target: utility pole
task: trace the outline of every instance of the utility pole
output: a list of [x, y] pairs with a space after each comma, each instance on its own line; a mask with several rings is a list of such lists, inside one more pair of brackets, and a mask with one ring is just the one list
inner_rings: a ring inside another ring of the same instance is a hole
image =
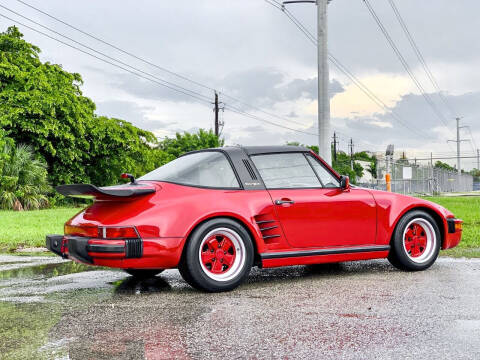
[[456, 140], [449, 140], [446, 142], [454, 142], [456, 143], [457, 151], [457, 164], [458, 180], [458, 184], [460, 187], [461, 175], [461, 165], [460, 161], [461, 155], [461, 149], [460, 145], [462, 141], [468, 141], [468, 140], [460, 138], [460, 130], [461, 128], [465, 128], [467, 126], [460, 126], [460, 123], [461, 117], [457, 117], [456, 120]]
[[330, 128], [330, 101], [328, 88], [329, 88], [328, 48], [328, 35], [327, 12], [327, 8], [328, 0], [317, 0], [317, 16], [318, 28], [317, 32], [318, 42], [318, 120], [319, 155], [329, 164], [331, 165], [331, 150], [329, 146]]
[[354, 148], [353, 140], [351, 137], [349, 145], [350, 151], [350, 155], [351, 161], [350, 159], [351, 166], [351, 170], [355, 169], [354, 168], [353, 152]]
[[331, 156], [330, 137], [330, 109], [329, 86], [328, 48], [328, 35], [327, 6], [332, 0], [293, 0], [291, 1], [283, 1], [283, 7], [287, 4], [302, 3], [315, 3], [317, 7], [317, 51], [318, 73], [318, 140], [319, 154], [330, 166], [332, 162]]
[[476, 169], [479, 170], [480, 170], [479, 168], [480, 166], [480, 149], [477, 148], [476, 150], [477, 154], [477, 165]]
[[219, 134], [219, 105], [218, 98], [218, 94], [215, 90], [214, 112], [215, 114], [215, 134], [218, 138]]
[[334, 132], [333, 139], [333, 152], [334, 160], [336, 163], [337, 159], [337, 148], [338, 140], [337, 142], [336, 132]]

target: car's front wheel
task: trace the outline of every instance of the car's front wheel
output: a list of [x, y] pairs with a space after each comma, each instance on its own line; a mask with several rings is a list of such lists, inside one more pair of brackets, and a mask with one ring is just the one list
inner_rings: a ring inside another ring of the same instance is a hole
[[405, 214], [399, 221], [395, 230], [388, 259], [392, 265], [402, 270], [415, 271], [428, 269], [434, 263], [439, 254], [441, 243], [441, 238], [440, 231], [436, 222], [429, 214], [423, 211], [417, 210]]
[[163, 269], [124, 269], [125, 272], [131, 275], [136, 278], [141, 279], [146, 279], [151, 278], [157, 275], [163, 271], [165, 270]]
[[252, 241], [249, 234], [242, 225], [233, 220], [225, 218], [217, 218], [205, 222], [193, 231], [187, 243], [179, 266], [179, 270], [182, 276], [189, 284], [198, 289], [211, 292], [216, 292], [232, 290], [243, 282], [248, 275], [253, 264], [254, 252]]

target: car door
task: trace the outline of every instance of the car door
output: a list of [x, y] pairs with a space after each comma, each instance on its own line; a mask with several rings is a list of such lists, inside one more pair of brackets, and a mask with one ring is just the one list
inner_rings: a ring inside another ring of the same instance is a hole
[[372, 195], [366, 190], [358, 188], [341, 189], [339, 179], [326, 168], [317, 158], [307, 153], [280, 153], [274, 154], [255, 155], [251, 157], [260, 174], [275, 205], [276, 214], [281, 224], [288, 243], [295, 248], [307, 248], [357, 246], [375, 243], [376, 231], [376, 204]]

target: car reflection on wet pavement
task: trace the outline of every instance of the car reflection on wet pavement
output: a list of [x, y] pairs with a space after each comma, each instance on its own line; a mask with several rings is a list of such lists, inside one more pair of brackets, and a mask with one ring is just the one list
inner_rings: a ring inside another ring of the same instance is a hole
[[0, 357], [8, 359], [119, 359], [320, 358], [368, 359], [372, 358], [417, 359], [435, 358], [480, 359], [480, 260], [440, 259], [429, 271], [410, 273], [396, 271], [385, 260], [275, 269], [254, 269], [246, 283], [234, 291], [220, 294], [206, 294], [190, 288], [175, 270], [169, 270], [154, 278], [140, 281], [120, 271], [89, 267], [52, 257], [0, 256]]

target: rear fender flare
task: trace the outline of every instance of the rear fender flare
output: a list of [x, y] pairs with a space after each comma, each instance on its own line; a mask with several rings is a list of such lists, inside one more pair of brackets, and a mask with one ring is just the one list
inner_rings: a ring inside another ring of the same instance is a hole
[[206, 215], [195, 222], [190, 228], [184, 238], [184, 242], [182, 246], [182, 256], [183, 258], [184, 251], [192, 233], [197, 227], [209, 220], [216, 218], [227, 218], [236, 221], [240, 225], [244, 227], [251, 237], [254, 248], [255, 254], [255, 264], [259, 258], [258, 254], [264, 251], [265, 245], [259, 231], [251, 222], [235, 213], [222, 212], [220, 213], [213, 213]]

